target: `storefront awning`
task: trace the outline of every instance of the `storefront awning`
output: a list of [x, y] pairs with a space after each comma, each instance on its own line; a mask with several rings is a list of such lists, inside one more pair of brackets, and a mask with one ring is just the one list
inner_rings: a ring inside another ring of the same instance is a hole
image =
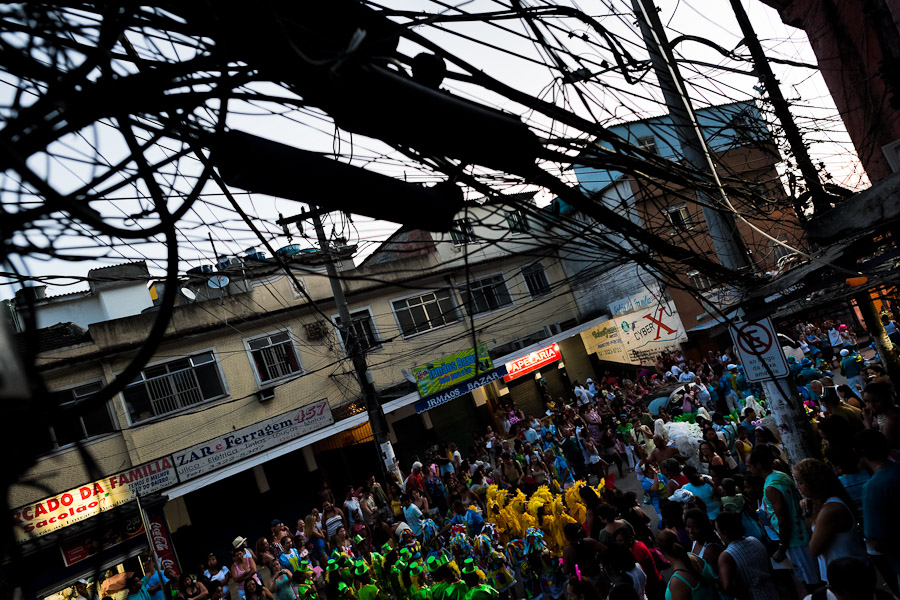
[[[495, 365], [502, 365], [523, 357], [542, 349], [553, 344], [580, 334], [585, 331], [595, 327], [608, 320], [607, 315], [583, 323], [542, 340], [524, 348], [512, 352], [493, 361]], [[419, 401], [420, 397], [416, 391], [383, 404], [383, 411], [387, 414]]]
[[284, 455], [295, 451], [336, 434], [340, 433], [367, 422], [368, 414], [364, 411], [348, 418], [339, 421], [331, 425], [277, 446], [201, 476], [166, 490], [165, 494], [171, 499], [185, 495], [196, 490]]

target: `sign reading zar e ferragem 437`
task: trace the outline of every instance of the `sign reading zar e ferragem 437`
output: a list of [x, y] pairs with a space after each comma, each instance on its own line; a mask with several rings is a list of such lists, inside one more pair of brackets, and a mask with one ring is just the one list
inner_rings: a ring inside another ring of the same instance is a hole
[[317, 430], [334, 422], [327, 398], [215, 438], [173, 454], [174, 464], [180, 479], [186, 481]]

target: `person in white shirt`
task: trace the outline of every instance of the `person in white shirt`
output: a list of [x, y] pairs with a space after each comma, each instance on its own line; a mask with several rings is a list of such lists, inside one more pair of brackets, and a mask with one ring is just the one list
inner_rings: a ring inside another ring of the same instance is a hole
[[679, 382], [686, 383], [692, 383], [695, 379], [695, 373], [686, 370], [680, 374], [679, 378]]
[[576, 381], [574, 388], [574, 393], [577, 399], [578, 399], [578, 403], [582, 405], [590, 403], [590, 397], [587, 391], [580, 382]]
[[679, 365], [677, 364], [672, 366], [671, 371], [672, 375], [677, 379], [680, 379], [680, 375], [683, 373], [683, 369], [681, 367], [685, 366], [683, 364]]
[[585, 381], [588, 385], [588, 391], [592, 396], [596, 394], [598, 390], [597, 389], [595, 383], [592, 378], [589, 378]]

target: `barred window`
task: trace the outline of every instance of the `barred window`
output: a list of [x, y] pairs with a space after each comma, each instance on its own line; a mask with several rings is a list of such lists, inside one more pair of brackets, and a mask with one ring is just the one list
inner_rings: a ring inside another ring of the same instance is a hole
[[[367, 310], [361, 310], [350, 314], [351, 322], [351, 327], [357, 342], [363, 351], [368, 351], [380, 347], [381, 343], [377, 335], [371, 313]], [[339, 327], [341, 323], [340, 317], [335, 317], [335, 322]], [[346, 346], [347, 341], [339, 328], [342, 340]]]
[[145, 368], [135, 380], [122, 392], [132, 422], [138, 422], [222, 397], [226, 395], [221, 373], [213, 352], [210, 351]]
[[474, 242], [475, 240], [473, 227], [468, 220], [464, 218], [455, 220], [452, 228], [450, 232], [452, 241], [455, 246], [459, 246]]
[[250, 340], [247, 342], [260, 382], [265, 383], [285, 377], [301, 371], [300, 363], [289, 332], [283, 331]]
[[529, 230], [528, 220], [526, 214], [521, 210], [514, 210], [507, 212], [506, 219], [510, 232], [517, 233], [527, 233]]
[[493, 276], [474, 281], [470, 284], [461, 288], [461, 292], [464, 306], [474, 314], [478, 314], [495, 310], [514, 304], [502, 275]]
[[542, 296], [550, 293], [551, 289], [543, 267], [540, 263], [534, 263], [523, 268], [522, 273], [524, 279], [528, 290], [532, 298]]
[[400, 329], [404, 336], [408, 336], [438, 328], [459, 320], [459, 315], [449, 289], [444, 289], [405, 299], [393, 301], [392, 304]]

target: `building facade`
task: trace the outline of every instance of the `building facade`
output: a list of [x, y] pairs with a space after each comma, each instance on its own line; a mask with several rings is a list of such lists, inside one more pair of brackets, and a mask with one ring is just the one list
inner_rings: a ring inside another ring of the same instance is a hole
[[[254, 539], [274, 516], [292, 524], [320, 502], [316, 492], [326, 480], [336, 492], [381, 469], [355, 375], [344, 351], [337, 309], [319, 252], [286, 253], [293, 279], [255, 251], [249, 256], [208, 269], [194, 269], [186, 276], [165, 339], [138, 377], [111, 401], [72, 422], [53, 420], [41, 442], [42, 454], [21, 484], [9, 490], [21, 548], [40, 567], [27, 574], [25, 597], [44, 597], [97, 568], [89, 558], [99, 536], [115, 541], [102, 556], [103, 569], [125, 564], [146, 547], [134, 501], [139, 495], [150, 518], [146, 527], [166, 528], [177, 554], [192, 567], [211, 551], [224, 556], [235, 534]], [[517, 205], [472, 205], [448, 235], [401, 229], [358, 266], [344, 260], [340, 273], [356, 335], [363, 348], [388, 422], [394, 450], [404, 468], [437, 440], [454, 441], [466, 453], [477, 430], [502, 423], [502, 399], [515, 398], [526, 411], [541, 414], [543, 394], [565, 395], [572, 379], [595, 375], [579, 334], [596, 323], [578, 321], [578, 311], [557, 252], [535, 243], [534, 224]], [[19, 341], [39, 344], [38, 367], [56, 402], [75, 402], [114, 380], [145, 341], [157, 313], [150, 311], [85, 324], [57, 323]], [[412, 373], [415, 368], [484, 344], [496, 367], [511, 364], [509, 375], [423, 407]], [[78, 442], [90, 453], [95, 469], [87, 467]], [[60, 299], [41, 298], [37, 304], [64, 305]]]

